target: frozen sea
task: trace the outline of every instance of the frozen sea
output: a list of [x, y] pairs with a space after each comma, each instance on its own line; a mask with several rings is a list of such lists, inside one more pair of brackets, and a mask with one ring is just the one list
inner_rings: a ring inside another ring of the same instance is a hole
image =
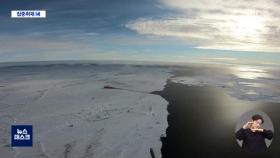
[[[181, 65], [160, 63], [152, 64], [135, 63], [85, 62], [36, 62], [24, 63], [0, 63], [0, 149], [1, 157], [34, 158], [40, 157], [57, 158], [65, 157], [84, 158], [151, 158], [150, 149], [152, 148], [158, 158], [162, 156], [160, 151], [162, 146], [161, 137], [165, 137], [168, 124], [167, 119], [168, 113], [167, 109], [168, 103], [163, 97], [152, 92], [163, 90], [168, 82], [190, 86], [212, 86], [222, 90], [229, 96], [239, 100], [275, 103], [280, 103], [280, 72], [278, 68], [250, 65], [223, 65], [191, 64]], [[33, 124], [33, 148], [16, 148], [10, 146], [10, 129], [12, 124]]]

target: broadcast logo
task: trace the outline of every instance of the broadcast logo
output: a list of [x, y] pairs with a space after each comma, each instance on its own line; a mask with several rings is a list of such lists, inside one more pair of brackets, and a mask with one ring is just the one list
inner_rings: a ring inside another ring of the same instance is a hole
[[33, 132], [32, 125], [12, 125], [11, 128], [11, 146], [14, 147], [32, 147], [33, 143]]

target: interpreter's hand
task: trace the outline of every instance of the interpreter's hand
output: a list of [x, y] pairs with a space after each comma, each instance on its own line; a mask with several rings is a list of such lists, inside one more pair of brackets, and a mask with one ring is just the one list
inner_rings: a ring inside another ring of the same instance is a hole
[[256, 129], [251, 129], [252, 132], [263, 132], [265, 130], [260, 128], [254, 128]]
[[250, 128], [253, 123], [254, 122], [247, 122], [247, 123], [243, 125], [243, 129], [247, 129]]

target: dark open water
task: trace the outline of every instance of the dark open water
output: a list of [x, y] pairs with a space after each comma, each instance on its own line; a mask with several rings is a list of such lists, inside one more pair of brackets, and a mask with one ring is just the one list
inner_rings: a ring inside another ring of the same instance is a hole
[[168, 82], [163, 91], [154, 92], [152, 93], [160, 95], [169, 102], [168, 109], [169, 114], [168, 119], [168, 125], [166, 136], [161, 138], [163, 144], [161, 151], [164, 158], [179, 158], [183, 157], [194, 158], [239, 158], [252, 157], [242, 151], [236, 141], [234, 133], [237, 121], [241, 115], [250, 110], [259, 110], [267, 113], [270, 117], [274, 125], [274, 138], [268, 152], [253, 157], [280, 158], [280, 108], [280, 104], [259, 102], [245, 101], [238, 100], [233, 98], [228, 95], [221, 89], [210, 87], [190, 86], [168, 81]]

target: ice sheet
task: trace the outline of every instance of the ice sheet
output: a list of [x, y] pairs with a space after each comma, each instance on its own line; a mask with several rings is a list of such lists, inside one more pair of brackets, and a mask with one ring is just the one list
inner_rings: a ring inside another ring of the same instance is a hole
[[[55, 64], [57, 65], [25, 66], [16, 66], [0, 68], [0, 130], [0, 149], [1, 157], [34, 158], [42, 157], [57, 158], [82, 158], [87, 158], [91, 157], [98, 158], [108, 158], [112, 157], [117, 158], [150, 158], [150, 148], [156, 150], [160, 150], [161, 146], [160, 137], [165, 134], [167, 126], [167, 103], [164, 99], [157, 95], [150, 94], [150, 92], [163, 89], [167, 79], [171, 76], [168, 68], [164, 68], [153, 66], [107, 65], [85, 64], [61, 65]], [[34, 133], [33, 148], [10, 148], [10, 128], [11, 124], [32, 124]], [[120, 89], [103, 89], [107, 85], [116, 87]]]

